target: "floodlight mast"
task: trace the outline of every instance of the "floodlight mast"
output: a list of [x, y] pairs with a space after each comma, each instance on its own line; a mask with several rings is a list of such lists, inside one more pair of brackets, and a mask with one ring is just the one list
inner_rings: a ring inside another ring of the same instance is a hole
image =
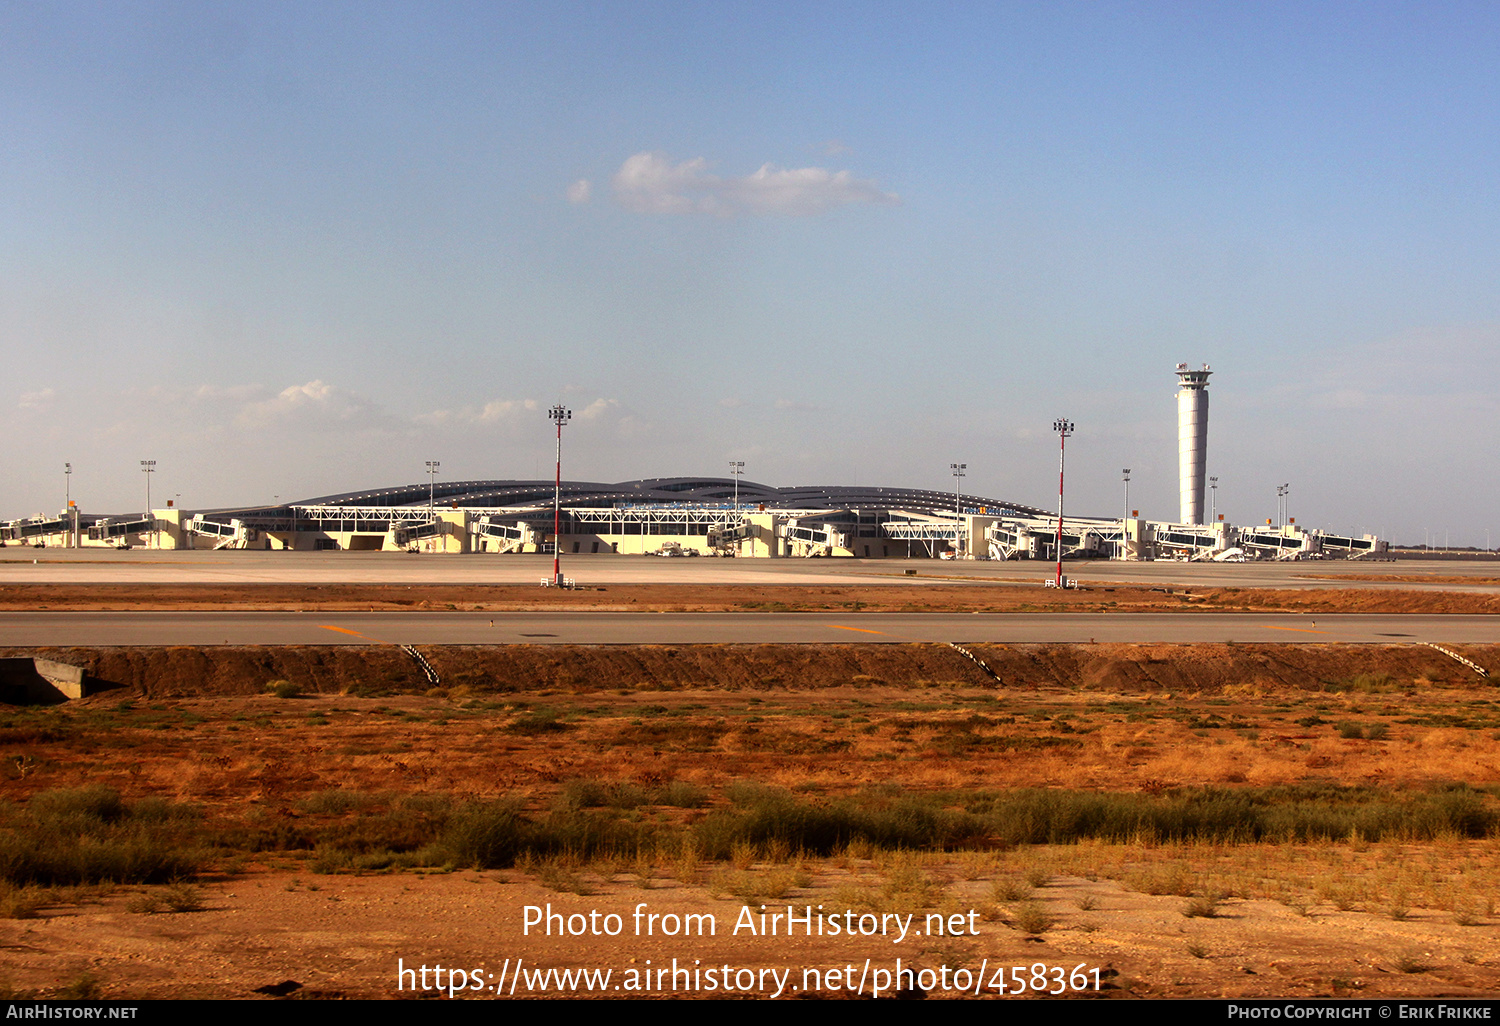
[[737, 516], [740, 508], [738, 497], [739, 477], [744, 473], [745, 461], [729, 461], [730, 472], [734, 479], [734, 508]]
[[560, 489], [561, 445], [562, 429], [565, 423], [571, 419], [571, 411], [560, 404], [550, 409], [548, 416], [556, 422], [556, 467], [554, 509], [554, 558], [553, 585], [560, 588], [564, 586], [564, 580], [560, 570]]
[[1062, 563], [1063, 549], [1063, 513], [1065, 446], [1066, 439], [1074, 430], [1075, 424], [1063, 417], [1054, 421], [1053, 429], [1059, 434], [1060, 444], [1059, 477], [1059, 510], [1056, 542], [1057, 550], [1055, 586], [1059, 588], [1063, 587]]
[[1121, 531], [1121, 545], [1120, 552], [1122, 561], [1128, 558], [1128, 544], [1127, 540], [1128, 528], [1128, 521], [1130, 517], [1129, 488], [1131, 468], [1122, 468], [1125, 497], [1125, 508]]
[[435, 474], [441, 465], [440, 461], [430, 461], [425, 461], [428, 470], [429, 478], [429, 523], [435, 522], [435, 504], [434, 500], [435, 488]]
[[154, 471], [157, 461], [155, 460], [141, 460], [140, 463], [142, 470], [146, 475], [146, 511], [148, 518], [151, 512], [150, 489], [150, 476]]
[[[967, 463], [951, 463], [950, 469], [955, 479], [955, 512], [956, 524], [961, 525], [962, 520], [961, 505], [961, 482], [967, 467]], [[960, 554], [959, 533], [958, 525], [955, 529], [954, 550], [955, 558]]]

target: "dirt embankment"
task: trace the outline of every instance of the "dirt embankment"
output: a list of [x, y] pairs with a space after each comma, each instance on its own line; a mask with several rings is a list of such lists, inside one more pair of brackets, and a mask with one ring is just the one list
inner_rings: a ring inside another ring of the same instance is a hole
[[[1195, 691], [1212, 693], [1227, 689], [1358, 690], [1360, 680], [1413, 680], [1470, 685], [1481, 680], [1472, 670], [1427, 646], [1412, 645], [1367, 646], [1206, 644], [976, 645], [969, 649], [993, 670], [995, 679], [946, 644], [795, 646], [759, 645], [652, 646], [427, 646], [420, 648], [447, 688], [463, 688], [478, 694], [557, 690], [580, 693], [620, 690], [814, 690], [833, 687], [944, 684], [1028, 689], [1061, 687], [1122, 693]], [[389, 694], [426, 692], [431, 686], [414, 660], [397, 647], [309, 646], [227, 647], [0, 649], [2, 656], [37, 656], [84, 668], [91, 692], [125, 689], [146, 697], [242, 696], [262, 693], [268, 680], [285, 679], [307, 692], [326, 694]], [[1459, 647], [1454, 650], [1489, 670], [1500, 670], [1500, 645]]]

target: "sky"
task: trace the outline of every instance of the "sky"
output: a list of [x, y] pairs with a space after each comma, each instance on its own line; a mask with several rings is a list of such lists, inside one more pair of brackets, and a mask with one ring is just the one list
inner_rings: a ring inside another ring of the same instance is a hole
[[850, 484], [951, 489], [950, 463], [967, 463], [966, 493], [1055, 509], [1059, 416], [1077, 424], [1067, 450], [1068, 511], [1117, 517], [1130, 467], [1130, 505], [1155, 520], [1177, 517], [1176, 364], [1211, 365], [1208, 472], [1219, 478], [1216, 510], [1238, 524], [1275, 517], [1279, 484], [1299, 524], [1416, 542], [1500, 546], [1500, 75], [1500, 7], [1483, 3], [715, 3], [63, 2], [0, 1], [0, 426], [0, 519], [56, 512], [69, 493], [87, 513], [143, 509], [149, 459], [153, 505], [228, 507], [426, 481], [426, 460], [440, 460], [439, 480], [552, 477], [552, 404], [568, 405], [563, 477], [608, 482], [656, 476], [723, 476], [742, 459], [747, 479], [775, 485]]

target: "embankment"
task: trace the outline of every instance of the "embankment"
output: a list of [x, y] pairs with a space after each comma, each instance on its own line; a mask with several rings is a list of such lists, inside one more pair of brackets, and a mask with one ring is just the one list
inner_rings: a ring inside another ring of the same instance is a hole
[[[1280, 645], [1221, 644], [975, 645], [970, 648], [995, 672], [996, 681], [949, 646], [933, 644], [902, 645], [504, 646], [423, 646], [420, 650], [440, 676], [442, 686], [480, 693], [510, 693], [555, 690], [577, 693], [617, 690], [798, 690], [870, 686], [947, 686], [1034, 689], [1064, 688], [1113, 693], [1392, 690], [1416, 687], [1474, 686], [1486, 683], [1473, 670], [1429, 647], [1418, 645]], [[268, 680], [284, 679], [311, 693], [368, 695], [424, 692], [432, 688], [414, 659], [395, 646], [223, 647], [0, 649], [0, 657], [36, 656], [85, 669], [89, 694], [125, 693], [149, 698], [248, 695], [262, 692]], [[1500, 670], [1500, 645], [1453, 646], [1454, 650], [1488, 670]]]

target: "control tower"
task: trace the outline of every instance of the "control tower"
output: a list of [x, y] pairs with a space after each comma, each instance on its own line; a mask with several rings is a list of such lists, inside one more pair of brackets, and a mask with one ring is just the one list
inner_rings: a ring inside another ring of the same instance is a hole
[[1206, 391], [1211, 370], [1205, 363], [1200, 370], [1192, 370], [1184, 363], [1178, 363], [1176, 371], [1179, 378], [1178, 403], [1179, 441], [1180, 524], [1203, 524], [1204, 508], [1209, 399]]

